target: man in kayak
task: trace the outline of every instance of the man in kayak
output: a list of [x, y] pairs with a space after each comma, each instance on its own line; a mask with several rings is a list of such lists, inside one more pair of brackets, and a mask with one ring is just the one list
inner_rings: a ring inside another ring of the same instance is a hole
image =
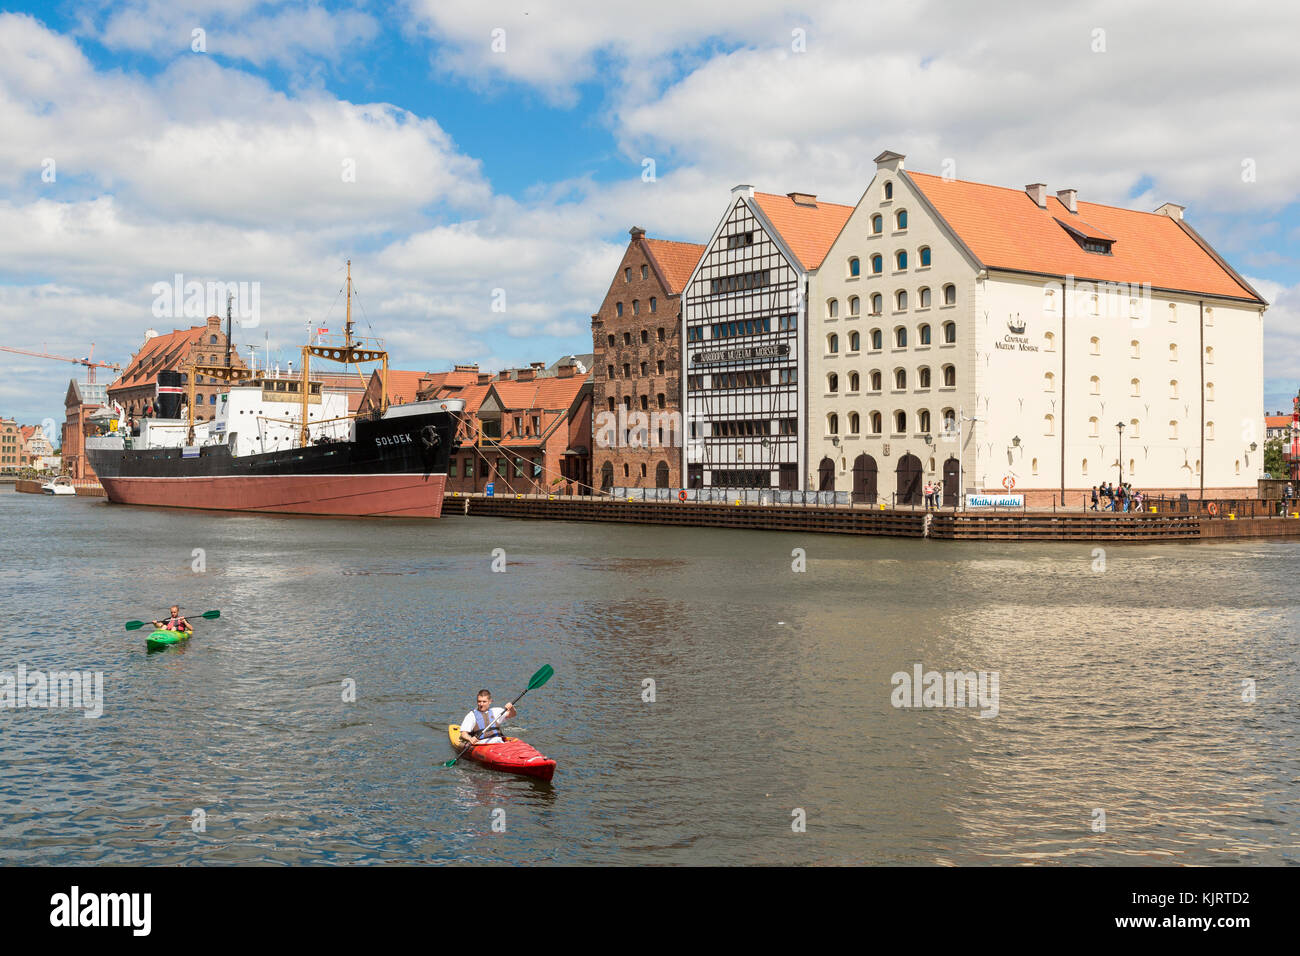
[[170, 609], [170, 615], [165, 621], [156, 621], [152, 622], [156, 629], [174, 631], [186, 631], [193, 630], [187, 619], [180, 615], [178, 606], [172, 606]]
[[504, 708], [492, 706], [492, 697], [489, 691], [485, 689], [478, 692], [476, 709], [468, 713], [462, 722], [461, 729], [462, 736], [470, 745], [489, 745], [505, 742], [500, 725], [506, 720], [517, 715], [512, 703], [508, 702]]

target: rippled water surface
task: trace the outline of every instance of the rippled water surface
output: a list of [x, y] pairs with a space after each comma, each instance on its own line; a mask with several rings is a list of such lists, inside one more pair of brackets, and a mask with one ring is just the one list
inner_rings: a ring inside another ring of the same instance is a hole
[[[72, 668], [104, 672], [104, 716], [91, 720], [72, 710], [0, 709], [0, 863], [305, 863], [382, 862], [1096, 864], [1295, 863], [1297, 853], [1298, 544], [1279, 542], [1106, 546], [1103, 572], [1093, 544], [983, 544], [449, 517], [436, 522], [374, 522], [170, 512], [0, 491], [0, 671]], [[551, 786], [465, 764], [447, 770], [446, 724], [462, 717], [483, 685], [504, 702], [545, 662], [556, 677], [522, 701], [518, 733], [560, 764]], [[892, 673], [928, 669], [997, 671], [999, 711], [891, 707]], [[220, 608], [185, 647], [146, 655], [143, 631], [125, 632], [123, 621], [157, 615], [174, 601], [193, 613]], [[792, 549], [806, 549], [807, 572], [792, 572]], [[504, 549], [507, 573], [491, 572], [496, 548]], [[356, 703], [343, 702], [344, 681], [356, 681]], [[194, 549], [203, 549], [207, 571], [193, 572]], [[194, 810], [206, 813], [206, 832], [193, 832]], [[655, 702], [643, 701], [644, 680], [654, 680]]]

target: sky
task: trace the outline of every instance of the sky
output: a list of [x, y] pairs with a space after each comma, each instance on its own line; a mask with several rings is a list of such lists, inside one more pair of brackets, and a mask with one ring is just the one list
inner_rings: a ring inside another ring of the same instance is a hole
[[[1265, 411], [1287, 410], [1300, 382], [1300, 57], [1300, 5], [1244, 2], [902, 3], [748, 0], [744, 6], [669, 0], [648, 4], [602, 0], [396, 0], [385, 4], [263, 0], [82, 0], [8, 5], [0, 15], [0, 345], [64, 355], [126, 363], [151, 327], [163, 333], [197, 323], [159, 300], [160, 283], [248, 283], [260, 307], [235, 327], [235, 339], [291, 360], [311, 327], [342, 328], [345, 261], [352, 260], [358, 333], [383, 337], [394, 367], [435, 371], [470, 361], [489, 371], [591, 350], [590, 317], [600, 306], [634, 225], [659, 238], [706, 242], [738, 183], [855, 204], [886, 148], [907, 155], [906, 168], [1001, 185], [1079, 189], [1079, 199], [1151, 210], [1169, 200], [1265, 298]], [[28, 423], [63, 418], [63, 397], [79, 366], [0, 352], [0, 415]]]

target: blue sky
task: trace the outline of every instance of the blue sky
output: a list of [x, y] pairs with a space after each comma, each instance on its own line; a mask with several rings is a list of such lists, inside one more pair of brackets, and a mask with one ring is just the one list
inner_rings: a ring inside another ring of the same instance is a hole
[[[749, 3], [743, 19], [722, 7], [666, 0], [651, 7], [584, 0], [469, 5], [423, 0], [387, 4], [244, 0], [11, 4], [0, 25], [0, 330], [0, 344], [82, 356], [94, 340], [97, 355], [125, 362], [151, 325], [162, 331], [189, 323], [151, 315], [152, 285], [179, 272], [199, 280], [260, 282], [263, 315], [243, 340], [260, 344], [267, 333], [286, 357], [306, 325], [335, 314], [343, 260], [351, 255], [365, 317], [386, 340], [396, 367], [436, 369], [469, 360], [493, 369], [590, 350], [589, 325], [633, 224], [663, 238], [705, 239], [737, 181], [775, 192], [803, 189], [839, 202], [856, 202], [883, 148], [907, 153], [909, 168], [934, 172], [955, 157], [958, 177], [1007, 185], [1037, 181], [1079, 187], [1080, 199], [1149, 208], [1170, 200], [1188, 206], [1187, 219], [1274, 304], [1266, 317], [1266, 409], [1284, 406], [1300, 384], [1300, 153], [1292, 98], [1300, 77], [1288, 39], [1300, 34], [1300, 14], [1271, 5], [1191, 3], [1136, 11], [1114, 1], [1024, 11], [1015, 4]], [[60, 415], [70, 367], [1, 353], [0, 413], [29, 423]], [[506, 311], [490, 310], [495, 289], [506, 292]], [[641, 180], [644, 158], [655, 160], [655, 181]], [[43, 161], [56, 162], [57, 180], [42, 180]], [[204, 50], [191, 49], [195, 28], [204, 30]]]

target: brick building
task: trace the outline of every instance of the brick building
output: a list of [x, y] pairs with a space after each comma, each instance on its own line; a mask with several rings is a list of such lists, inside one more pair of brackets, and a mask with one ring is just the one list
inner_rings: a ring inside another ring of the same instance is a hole
[[[389, 369], [387, 375], [387, 396], [389, 405], [406, 404], [424, 399], [435, 393], [448, 398], [456, 389], [477, 383], [479, 375], [478, 365], [456, 365], [452, 371], [435, 373]], [[360, 407], [361, 412], [371, 412], [379, 407], [379, 400], [382, 389], [380, 372], [376, 370], [371, 373]]]
[[[579, 364], [562, 364], [548, 370], [542, 363], [533, 363], [528, 369], [504, 370], [494, 376], [477, 372], [475, 384], [459, 384], [461, 377], [448, 372], [452, 379], [421, 394], [421, 398], [458, 398], [466, 403], [449, 466], [447, 491], [481, 493], [492, 482], [495, 494], [591, 494], [591, 436], [592, 402], [591, 373], [579, 371]], [[470, 368], [461, 366], [458, 371], [466, 373]]]
[[608, 414], [597, 422], [592, 468], [602, 490], [614, 487], [681, 487], [681, 403], [680, 293], [704, 251], [703, 245], [647, 238], [643, 229], [630, 229], [630, 241], [599, 311], [592, 316], [593, 346], [592, 390], [595, 412]]
[[[206, 324], [161, 335], [151, 334], [116, 381], [108, 386], [108, 397], [122, 406], [128, 416], [139, 417], [154, 413], [158, 372], [163, 371], [180, 371], [183, 383], [188, 384], [189, 367], [196, 364], [218, 366], [226, 364], [226, 339], [220, 316], [207, 317]], [[229, 389], [226, 384], [210, 376], [198, 375], [195, 382], [195, 421], [205, 421], [215, 416], [220, 394]], [[246, 368], [233, 347], [229, 362], [234, 368]], [[359, 381], [356, 386], [357, 393], [362, 392]], [[182, 406], [189, 400], [185, 394]]]
[[62, 427], [61, 448], [63, 473], [75, 479], [96, 477], [85, 458], [84, 441], [88, 434], [93, 435], [98, 434], [98, 428], [88, 420], [93, 413], [107, 404], [107, 386], [101, 383], [90, 383], [71, 380], [65, 398], [65, 421]]
[[13, 420], [0, 418], [0, 472], [18, 472], [22, 464], [24, 443], [21, 427]]

